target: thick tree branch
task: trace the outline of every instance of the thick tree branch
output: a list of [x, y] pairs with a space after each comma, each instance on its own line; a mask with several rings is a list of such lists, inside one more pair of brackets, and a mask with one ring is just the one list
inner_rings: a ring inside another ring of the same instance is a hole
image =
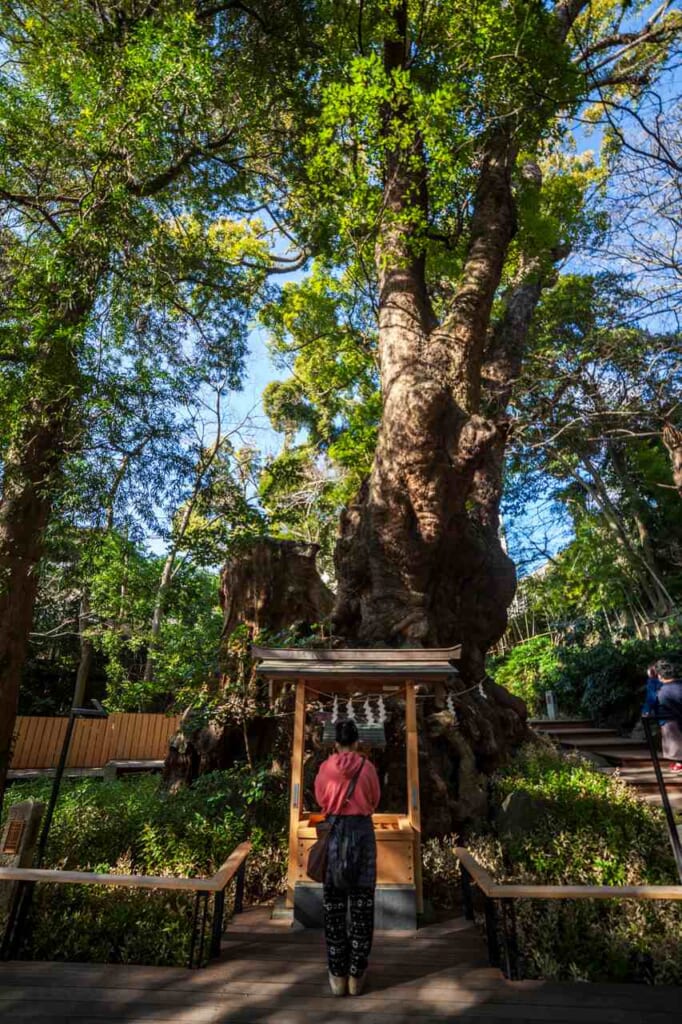
[[261, 15], [251, 7], [239, 0], [229, 0], [231, 2], [217, 3], [206, 6], [199, 4], [196, 12], [196, 16], [199, 21], [205, 21], [227, 12], [231, 11], [235, 11], [243, 13], [254, 19], [264, 30], [268, 29], [267, 23]]
[[151, 197], [164, 189], [173, 182], [186, 170], [191, 166], [194, 160], [212, 155], [224, 147], [234, 135], [234, 128], [230, 130], [211, 142], [201, 146], [197, 145], [189, 148], [172, 164], [165, 170], [143, 182], [133, 182], [128, 189], [131, 194], [141, 197]]
[[477, 412], [480, 400], [480, 369], [483, 357], [488, 322], [495, 293], [500, 283], [505, 258], [516, 228], [511, 179], [511, 169], [515, 155], [509, 127], [505, 125], [489, 138], [484, 149], [471, 222], [469, 246], [460, 283], [449, 314], [432, 335], [434, 348], [442, 350], [435, 356], [441, 360], [446, 352], [449, 365], [446, 371], [459, 402], [469, 413]]
[[585, 8], [589, 6], [590, 0], [562, 0], [556, 7], [556, 15], [561, 27], [563, 38], [567, 38], [566, 37]]
[[49, 211], [45, 208], [40, 199], [31, 196], [27, 194], [15, 193], [0, 188], [0, 198], [14, 205], [37, 211], [47, 222], [58, 235], [63, 236], [64, 232], [58, 223]]
[[581, 52], [575, 59], [576, 63], [585, 63], [593, 56], [606, 50], [616, 50], [599, 64], [589, 66], [592, 72], [597, 71], [602, 66], [619, 58], [634, 47], [646, 42], [655, 42], [664, 41], [674, 35], [675, 30], [669, 26], [657, 24], [665, 15], [672, 5], [672, 0], [666, 0], [649, 19], [640, 31], [616, 33], [601, 38], [593, 43]]

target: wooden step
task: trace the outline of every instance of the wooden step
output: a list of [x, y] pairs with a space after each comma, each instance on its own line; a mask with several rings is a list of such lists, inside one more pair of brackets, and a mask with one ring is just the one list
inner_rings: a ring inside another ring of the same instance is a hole
[[[621, 776], [632, 782], [641, 781], [647, 782], [649, 781], [656, 782], [656, 775], [653, 766], [649, 767], [642, 766], [625, 769], [620, 772]], [[682, 786], [682, 773], [676, 772], [672, 772], [662, 765], [662, 774], [665, 781], [671, 784], [677, 784]]]
[[642, 767], [643, 762], [651, 768], [651, 759], [649, 751], [644, 749], [629, 749], [623, 746], [618, 747], [610, 747], [600, 750], [595, 748], [594, 752], [602, 754], [604, 758], [621, 767]]
[[565, 737], [572, 740], [578, 740], [602, 737], [609, 738], [615, 737], [622, 738], [616, 730], [607, 729], [571, 727], [563, 729], [547, 729], [541, 730], [544, 736], [545, 734], [557, 739]]
[[[659, 793], [649, 793], [636, 791], [637, 797], [648, 804], [658, 806], [662, 806], [661, 798]], [[682, 812], [682, 792], [668, 792], [668, 797], [672, 810], [676, 812]]]
[[560, 742], [565, 746], [580, 747], [598, 752], [600, 748], [612, 748], [616, 747], [631, 750], [640, 749], [644, 751], [650, 756], [647, 745], [639, 741], [619, 736], [616, 734], [602, 737], [598, 736], [582, 739], [571, 736], [561, 737]]
[[[631, 770], [637, 772], [637, 769], [624, 769], [619, 773], [619, 777], [626, 783], [639, 791], [645, 791], [658, 792], [658, 784], [653, 771], [645, 773], [644, 775], [630, 775]], [[668, 792], [682, 792], [682, 781], [676, 776], [666, 772], [663, 777], [664, 784]]]
[[529, 719], [528, 724], [536, 729], [543, 730], [548, 727], [553, 728], [559, 728], [581, 726], [588, 727], [593, 725], [592, 721], [587, 719]]

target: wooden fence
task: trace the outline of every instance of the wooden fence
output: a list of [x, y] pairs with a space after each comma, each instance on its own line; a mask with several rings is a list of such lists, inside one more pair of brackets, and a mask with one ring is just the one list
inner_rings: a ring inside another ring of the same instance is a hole
[[[120, 713], [111, 715], [106, 719], [80, 719], [76, 721], [67, 763], [67, 767], [100, 768], [111, 760], [158, 760], [166, 757], [169, 739], [178, 728], [180, 716], [167, 716], [160, 714]], [[16, 770], [57, 767], [68, 719], [64, 717], [18, 717], [11, 768]]]

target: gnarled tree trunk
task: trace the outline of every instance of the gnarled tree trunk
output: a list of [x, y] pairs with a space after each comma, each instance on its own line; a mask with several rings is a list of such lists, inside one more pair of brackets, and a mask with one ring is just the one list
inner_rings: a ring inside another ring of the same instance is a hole
[[192, 782], [198, 775], [208, 771], [231, 767], [237, 761], [255, 761], [265, 757], [276, 757], [281, 740], [285, 747], [288, 741], [282, 734], [285, 727], [280, 719], [252, 714], [249, 709], [255, 695], [252, 665], [229, 649], [229, 638], [238, 626], [245, 625], [251, 634], [267, 631], [275, 634], [296, 626], [303, 635], [312, 625], [325, 619], [332, 608], [333, 596], [318, 574], [315, 563], [317, 545], [262, 537], [231, 559], [222, 570], [220, 596], [224, 617], [224, 643], [221, 657], [226, 715], [222, 723], [195, 724], [190, 713], [186, 714], [178, 732], [171, 740], [164, 770], [164, 781], [171, 790]]
[[225, 564], [221, 577], [220, 598], [224, 616], [223, 636], [227, 637], [242, 623], [254, 632], [264, 631], [279, 632], [299, 623], [303, 627], [322, 621], [328, 616], [333, 604], [333, 595], [319, 575], [316, 566], [317, 545], [296, 541], [261, 537]]
[[[427, 170], [420, 139], [415, 139], [413, 151], [389, 153], [384, 182], [385, 218], [375, 251], [379, 283], [379, 347], [383, 410], [373, 470], [357, 499], [343, 514], [335, 560], [340, 585], [334, 619], [336, 631], [366, 645], [376, 643], [442, 645], [463, 641], [466, 675], [481, 677], [486, 649], [502, 635], [515, 586], [515, 570], [498, 539], [498, 512], [504, 444], [508, 428], [506, 416], [486, 417], [482, 408], [482, 373], [488, 341], [492, 305], [515, 224], [510, 170], [517, 154], [508, 127], [492, 129], [485, 143], [462, 280], [448, 313], [439, 323], [429, 300], [424, 265], [408, 212], [416, 210], [427, 220]], [[405, 9], [397, 25], [399, 40], [386, 42], [384, 59], [387, 77], [408, 67]], [[398, 98], [386, 112], [387, 122], [402, 115]]]

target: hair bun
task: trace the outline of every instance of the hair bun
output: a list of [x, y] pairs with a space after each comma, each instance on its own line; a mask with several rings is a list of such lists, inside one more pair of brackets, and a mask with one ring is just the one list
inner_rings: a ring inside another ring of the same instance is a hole
[[335, 735], [336, 743], [343, 747], [350, 747], [359, 740], [359, 733], [356, 723], [351, 719], [344, 719], [336, 722]]

